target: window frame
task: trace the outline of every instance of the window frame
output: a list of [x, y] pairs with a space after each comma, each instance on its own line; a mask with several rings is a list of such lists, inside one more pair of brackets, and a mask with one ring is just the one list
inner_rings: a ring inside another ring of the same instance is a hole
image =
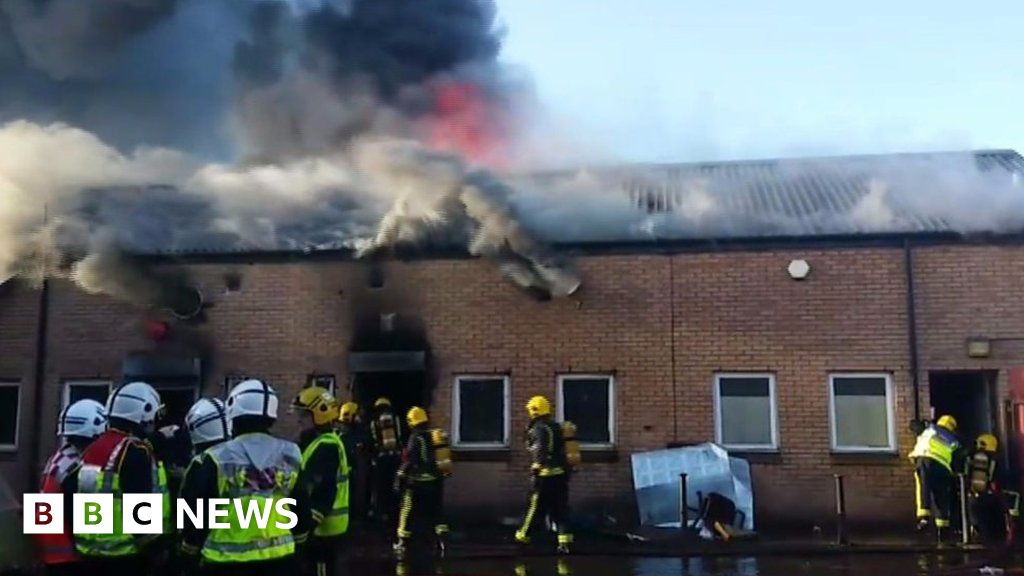
[[0, 380], [0, 388], [5, 388], [12, 387], [16, 389], [17, 393], [17, 399], [15, 411], [14, 436], [13, 443], [0, 443], [0, 453], [12, 453], [17, 451], [19, 447], [20, 437], [20, 428], [22, 417], [22, 382], [19, 380]]
[[608, 421], [609, 439], [608, 443], [580, 442], [580, 448], [586, 450], [603, 450], [614, 449], [617, 444], [616, 415], [616, 380], [614, 374], [604, 373], [574, 373], [570, 374], [559, 374], [557, 378], [556, 392], [557, 396], [556, 409], [556, 415], [559, 422], [565, 422], [564, 406], [565, 408], [564, 382], [568, 380], [584, 380], [603, 379], [607, 380], [609, 409]]
[[[775, 374], [771, 373], [739, 372], [723, 372], [714, 374], [713, 383], [714, 412], [715, 428], [715, 442], [720, 445], [731, 450], [750, 452], [778, 452], [780, 448], [780, 439], [778, 419], [778, 409]], [[768, 380], [770, 415], [771, 439], [770, 444], [725, 444], [722, 439], [722, 411], [721, 401], [722, 397], [720, 387], [722, 379], [730, 378], [762, 378]]]
[[[452, 407], [451, 430], [452, 447], [462, 450], [505, 450], [510, 449], [511, 435], [511, 379], [509, 375], [497, 374], [460, 374], [455, 376], [453, 383], [452, 396]], [[503, 442], [463, 442], [460, 437], [461, 409], [461, 384], [463, 380], [501, 380], [503, 387]]]
[[[896, 402], [892, 373], [882, 372], [830, 372], [827, 381], [828, 388], [830, 441], [830, 445], [832, 453], [865, 454], [893, 454], [897, 452], [897, 441], [895, 424]], [[837, 425], [835, 409], [835, 382], [837, 378], [882, 378], [885, 383], [885, 395], [887, 415], [887, 425], [888, 447], [851, 446], [839, 446], [837, 440]]]
[[303, 389], [315, 386], [325, 387], [321, 385], [327, 380], [327, 384], [326, 388], [333, 396], [337, 397], [337, 379], [335, 374], [325, 373], [312, 373], [307, 375], [306, 381], [303, 386]]
[[65, 408], [69, 405], [71, 396], [71, 387], [76, 385], [97, 386], [106, 384], [107, 389], [108, 398], [113, 389], [114, 383], [112, 379], [96, 378], [83, 378], [79, 379], [73, 378], [63, 379], [61, 409]]

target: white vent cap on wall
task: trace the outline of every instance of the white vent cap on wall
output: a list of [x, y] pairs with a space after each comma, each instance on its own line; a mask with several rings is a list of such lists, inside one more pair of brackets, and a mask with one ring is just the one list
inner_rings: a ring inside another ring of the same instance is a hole
[[803, 280], [807, 278], [811, 269], [809, 264], [806, 260], [800, 259], [794, 259], [789, 264], [787, 270], [790, 276], [795, 280]]

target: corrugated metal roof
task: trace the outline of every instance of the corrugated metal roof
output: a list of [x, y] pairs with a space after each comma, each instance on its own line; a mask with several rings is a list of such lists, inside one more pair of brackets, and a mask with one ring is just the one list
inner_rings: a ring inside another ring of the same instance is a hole
[[[686, 211], [686, 199], [702, 193], [711, 199], [725, 212], [721, 216], [739, 221], [777, 221], [786, 228], [787, 235], [804, 236], [882, 232], [936, 232], [955, 231], [957, 226], [937, 211], [919, 209], [926, 201], [917, 201], [930, 193], [929, 187], [960, 178], [955, 184], [970, 184], [970, 178], [984, 178], [985, 183], [1003, 181], [1007, 188], [1018, 186], [1024, 178], [1024, 157], [1012, 150], [987, 150], [981, 151], [811, 158], [660, 165], [637, 165], [599, 172], [602, 180], [616, 179], [637, 209], [652, 215]], [[893, 210], [890, 225], [847, 217], [862, 207], [874, 186], [885, 187], [887, 208]], [[977, 190], [979, 202], [985, 202], [985, 190]], [[737, 236], [728, 230], [720, 230], [722, 236]]]
[[[848, 235], [967, 232], [949, 209], [934, 209], [928, 202], [934, 187], [965, 174], [984, 175], [1015, 196], [1018, 185], [1024, 203], [1024, 157], [1012, 150], [975, 151], [668, 164], [634, 164], [573, 171], [552, 171], [513, 178], [512, 185], [522, 191], [509, 198], [522, 220], [548, 242], [575, 244], [666, 240], [844, 236]], [[344, 222], [322, 226], [324, 220], [292, 227], [283, 245], [248, 248], [226, 233], [191, 230], [198, 212], [210, 208], [197, 203], [195, 210], [170, 209], [157, 211], [161, 218], [146, 227], [146, 239], [125, 237], [122, 244], [135, 253], [213, 255], [338, 250], [352, 245]], [[138, 202], [164, 202], [161, 195], [172, 191], [155, 189], [138, 196], [137, 190], [125, 192], [126, 202], [107, 202], [95, 210], [102, 220], [105, 210], [132, 211]], [[884, 207], [874, 186], [885, 186]], [[1003, 222], [1003, 232], [1015, 225], [1015, 217]], [[561, 187], [573, 188], [572, 195], [558, 196]], [[955, 184], [968, 187], [978, 183], [968, 178]], [[969, 191], [985, 203], [984, 190]], [[1024, 232], [1023, 224], [1012, 232]], [[334, 215], [344, 221], [346, 213]]]

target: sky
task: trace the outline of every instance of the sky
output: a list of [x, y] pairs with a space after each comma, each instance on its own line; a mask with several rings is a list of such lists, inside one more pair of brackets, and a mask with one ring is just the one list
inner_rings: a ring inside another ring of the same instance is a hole
[[497, 0], [507, 34], [502, 59], [530, 70], [543, 104], [579, 138], [623, 160], [661, 162], [990, 148], [1024, 149], [1024, 2], [1004, 0], [976, 4], [943, 0], [856, 1], [760, 0]]

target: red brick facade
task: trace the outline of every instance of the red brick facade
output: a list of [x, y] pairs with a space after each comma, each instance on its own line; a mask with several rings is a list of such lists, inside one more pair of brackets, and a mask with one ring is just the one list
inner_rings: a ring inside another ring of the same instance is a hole
[[[453, 375], [469, 373], [507, 373], [511, 378], [512, 450], [493, 461], [461, 461], [448, 491], [449, 504], [504, 514], [519, 509], [528, 461], [519, 441], [526, 418], [522, 406], [534, 393], [554, 396], [558, 373], [608, 373], [616, 378], [616, 461], [588, 463], [573, 484], [574, 501], [624, 508], [632, 504], [630, 453], [714, 439], [713, 377], [718, 372], [766, 372], [775, 374], [780, 453], [752, 459], [758, 520], [828, 521], [832, 505], [832, 474], [846, 476], [848, 508], [854, 521], [908, 521], [913, 515], [912, 478], [905, 456], [913, 440], [906, 423], [914, 416], [907, 325], [907, 287], [902, 247], [851, 247], [578, 256], [585, 287], [571, 299], [537, 303], [502, 279], [491, 264], [474, 260], [421, 260], [383, 264], [384, 288], [369, 289], [366, 266], [349, 261], [193, 263], [188, 268], [212, 305], [203, 324], [172, 326], [170, 341], [155, 345], [144, 336], [145, 315], [122, 303], [84, 294], [65, 282], [52, 285], [42, 421], [30, 422], [38, 293], [19, 287], [0, 287], [0, 377], [23, 380], [21, 447], [0, 469], [15, 486], [23, 489], [31, 438], [42, 433], [44, 456], [52, 447], [52, 430], [64, 380], [76, 378], [118, 378], [122, 359], [127, 352], [146, 350], [186, 351], [204, 357], [204, 394], [220, 394], [225, 375], [258, 375], [275, 384], [288, 399], [312, 373], [335, 374], [344, 397], [354, 319], [368, 310], [421, 318], [430, 345], [436, 382], [431, 409], [435, 422], [449, 427]], [[995, 342], [990, 360], [969, 360], [964, 347], [968, 336], [1012, 337], [1024, 335], [1024, 302], [1017, 296], [1024, 281], [1024, 247], [941, 245], [914, 248], [923, 413], [928, 414], [927, 371], [935, 369], [998, 369], [1004, 395], [1007, 369], [1024, 364], [1024, 344]], [[898, 456], [833, 455], [830, 450], [829, 373], [846, 371], [889, 373], [893, 377]], [[812, 270], [807, 281], [792, 281], [785, 268], [794, 257], [808, 260]], [[231, 272], [242, 276], [240, 290], [226, 293], [224, 277]], [[294, 424], [283, 418], [277, 431], [294, 435]]]

